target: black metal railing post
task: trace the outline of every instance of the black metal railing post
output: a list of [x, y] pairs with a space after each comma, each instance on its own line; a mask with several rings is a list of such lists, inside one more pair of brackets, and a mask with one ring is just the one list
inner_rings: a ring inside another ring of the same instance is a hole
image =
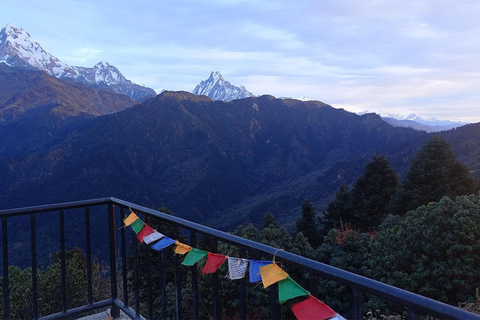
[[[161, 319], [167, 319], [167, 309], [166, 288], [166, 278], [164, 261], [165, 261], [164, 251], [162, 249], [159, 253], [159, 274], [160, 296], [160, 301], [161, 305], [160, 307], [161, 315]], [[163, 225], [160, 225], [160, 232], [163, 232]]]
[[93, 304], [93, 296], [92, 273], [92, 264], [91, 259], [92, 261], [91, 246], [91, 240], [90, 217], [90, 213], [89, 206], [85, 206], [85, 225], [86, 247], [86, 254], [87, 262], [86, 260], [87, 276], [87, 297], [89, 305]]
[[4, 312], [4, 316], [5, 320], [8, 320], [10, 317], [10, 303], [9, 280], [9, 273], [8, 266], [9, 268], [8, 251], [8, 243], [7, 222], [7, 218], [3, 216], [2, 221], [2, 232], [3, 254], [3, 282]]
[[[247, 276], [245, 275], [244, 277], [238, 280], [239, 282], [239, 318], [242, 319], [246, 319], [247, 317], [247, 307], [246, 309], [247, 301], [247, 295], [246, 291], [247, 283]], [[239, 256], [242, 257], [246, 257], [244, 248], [240, 248], [239, 251]]]
[[[115, 212], [115, 208], [113, 203], [108, 203], [108, 214], [109, 230], [110, 252], [110, 266], [111, 288], [111, 299], [113, 300], [117, 299], [118, 295], [117, 269], [116, 252], [116, 241]], [[119, 318], [120, 314], [118, 306], [114, 304], [112, 304], [111, 314], [112, 318]]]
[[[121, 245], [122, 265], [123, 287], [123, 300], [124, 306], [128, 306], [129, 302], [128, 295], [128, 285], [127, 264], [126, 242], [126, 234], [125, 229], [123, 226], [121, 229]], [[124, 221], [126, 217], [125, 214], [125, 208], [121, 207], [120, 215], [121, 217], [121, 221]]]
[[[191, 271], [192, 287], [192, 292], [193, 316], [195, 320], [199, 320], [199, 307], [198, 309], [199, 304], [198, 297], [199, 297], [198, 286], [198, 274], [197, 265], [194, 265], [190, 267]], [[196, 233], [194, 230], [190, 230], [190, 246], [194, 248], [196, 247]]]
[[60, 244], [61, 248], [60, 251], [61, 273], [61, 281], [62, 303], [62, 311], [65, 312], [67, 311], [67, 301], [66, 268], [65, 245], [65, 227], [64, 210], [60, 210]]
[[362, 320], [363, 318], [364, 310], [363, 312], [364, 298], [363, 292], [355, 288], [352, 288], [352, 294], [351, 315], [351, 319], [354, 320]]
[[152, 287], [151, 256], [151, 250], [149, 246], [147, 246], [146, 249], [146, 262], [147, 266], [146, 274], [147, 272], [146, 278], [147, 284], [146, 282], [147, 290], [147, 305], [148, 319], [153, 320], [153, 304]]
[[[216, 272], [211, 275], [212, 291], [212, 296], [213, 318], [215, 319], [220, 319], [220, 311], [219, 290], [219, 285], [218, 272]], [[218, 251], [218, 244], [217, 240], [212, 237], [210, 237], [210, 243], [211, 251], [215, 253], [219, 252]]]
[[[181, 272], [179, 264], [180, 264], [179, 257], [178, 255], [174, 255], [173, 258], [174, 271], [175, 285], [175, 295], [176, 303], [175, 307], [176, 313], [176, 319], [178, 320], [183, 319], [182, 314], [182, 304], [181, 281]], [[176, 225], [173, 228], [173, 237], [178, 240], [179, 234], [179, 229]]]
[[32, 268], [32, 288], [33, 310], [33, 318], [37, 320], [39, 315], [38, 304], [38, 296], [37, 275], [37, 271], [36, 236], [36, 218], [34, 213], [30, 214], [31, 234], [31, 246]]

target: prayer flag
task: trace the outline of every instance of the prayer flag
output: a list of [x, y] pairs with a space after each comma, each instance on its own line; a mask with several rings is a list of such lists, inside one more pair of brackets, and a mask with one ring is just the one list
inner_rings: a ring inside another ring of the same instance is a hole
[[149, 244], [160, 239], [164, 237], [164, 235], [155, 230], [153, 233], [147, 236], [143, 237], [144, 242], [147, 244]]
[[162, 238], [157, 242], [153, 245], [152, 244], [152, 249], [159, 251], [175, 243], [176, 242], [172, 239], [168, 237], [165, 236]]
[[228, 257], [228, 267], [229, 269], [227, 277], [231, 280], [241, 279], [244, 278], [248, 265], [248, 260], [244, 259]]
[[319, 300], [312, 296], [305, 300], [295, 304], [291, 307], [294, 314], [298, 320], [304, 320], [317, 319], [321, 320], [330, 319], [338, 314], [325, 304]]
[[137, 234], [137, 238], [142, 244], [144, 241], [144, 237], [149, 235], [153, 233], [155, 230], [149, 226], [147, 225], [145, 225], [143, 229]]
[[182, 255], [188, 252], [192, 249], [192, 247], [182, 243], [177, 240], [175, 242], [176, 246], [175, 251], [176, 254], [182, 254]]
[[136, 215], [136, 214], [132, 212], [124, 221], [125, 226], [128, 226], [138, 219], [140, 218]]
[[137, 235], [143, 228], [144, 228], [145, 224], [141, 219], [136, 219], [131, 225], [132, 228]]
[[182, 265], [191, 266], [192, 266], [205, 256], [207, 255], [207, 252], [205, 251], [194, 248], [192, 248], [188, 253], [182, 263]]
[[264, 288], [266, 288], [272, 284], [273, 284], [288, 277], [288, 274], [279, 267], [274, 263], [272, 263], [267, 265], [260, 268], [260, 273], [261, 275]]
[[287, 278], [278, 282], [279, 296], [279, 303], [283, 303], [288, 300], [297, 297], [306, 295], [310, 295], [310, 293], [289, 277], [287, 277]]
[[215, 273], [221, 265], [227, 258], [226, 256], [219, 254], [212, 253], [208, 252], [208, 258], [206, 263], [203, 269], [202, 270], [202, 274], [213, 273]]
[[249, 277], [249, 281], [252, 282], [257, 282], [262, 280], [260, 272], [260, 269], [261, 267], [272, 263], [272, 261], [266, 261], [250, 260]]

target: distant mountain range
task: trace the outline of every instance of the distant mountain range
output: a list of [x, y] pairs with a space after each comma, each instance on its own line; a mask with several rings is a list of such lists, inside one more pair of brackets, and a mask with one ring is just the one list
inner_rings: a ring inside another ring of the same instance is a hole
[[92, 68], [77, 67], [68, 65], [44, 50], [39, 43], [34, 40], [24, 29], [7, 24], [0, 32], [0, 64], [3, 63], [9, 66], [26, 69], [43, 71], [52, 76], [62, 79], [70, 79], [87, 84], [93, 87], [126, 95], [132, 99], [141, 102], [156, 95], [154, 90], [133, 83], [125, 78], [117, 68], [105, 62], [100, 62]]
[[[380, 110], [381, 111], [375, 112], [380, 115], [383, 120], [394, 126], [399, 127], [409, 127], [418, 130], [429, 132], [438, 132], [448, 130], [462, 126], [468, 123], [462, 122], [455, 122], [447, 120], [439, 120], [435, 118], [426, 118], [413, 113], [406, 116], [397, 114], [394, 114]], [[358, 114], [364, 114], [369, 113], [369, 111], [365, 111]]]
[[216, 71], [211, 73], [208, 79], [201, 81], [201, 83], [194, 88], [193, 94], [199, 95], [203, 95], [207, 96], [216, 101], [219, 100], [228, 102], [229, 101], [251, 97], [254, 96], [246, 88], [242, 86], [238, 87], [233, 85], [229, 82], [224, 79], [220, 72]]

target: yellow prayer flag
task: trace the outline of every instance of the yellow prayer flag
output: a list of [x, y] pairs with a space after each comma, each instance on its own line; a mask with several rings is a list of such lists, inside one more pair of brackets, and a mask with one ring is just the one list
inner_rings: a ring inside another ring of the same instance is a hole
[[129, 226], [130, 225], [135, 221], [139, 219], [139, 218], [133, 211], [124, 221], [125, 226]]
[[261, 275], [264, 288], [266, 288], [272, 284], [285, 279], [288, 277], [288, 274], [279, 267], [274, 263], [266, 265], [260, 268], [260, 273]]
[[182, 254], [182, 255], [187, 253], [188, 252], [192, 249], [192, 247], [182, 243], [177, 240], [176, 239], [175, 245], [176, 243], [175, 253], [178, 254]]

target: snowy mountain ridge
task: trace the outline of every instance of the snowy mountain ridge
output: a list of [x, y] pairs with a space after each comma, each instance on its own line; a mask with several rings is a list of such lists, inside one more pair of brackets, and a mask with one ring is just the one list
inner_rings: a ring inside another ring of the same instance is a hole
[[143, 101], [156, 95], [154, 90], [141, 86], [135, 84], [125, 78], [118, 69], [107, 62], [99, 62], [92, 68], [70, 66], [44, 50], [39, 43], [34, 40], [24, 29], [8, 24], [0, 31], [0, 62], [12, 67], [41, 70], [52, 76], [59, 78], [68, 78], [98, 88], [127, 95], [131, 98], [138, 101]]
[[428, 132], [437, 132], [452, 129], [461, 126], [468, 124], [463, 122], [456, 122], [448, 120], [439, 120], [433, 117], [431, 118], [427, 118], [417, 114], [413, 113], [406, 115], [395, 114], [381, 110], [373, 112], [366, 110], [357, 114], [362, 115], [368, 113], [375, 113], [379, 115], [383, 120], [389, 123], [394, 126], [403, 127], [408, 127]]
[[233, 85], [229, 82], [224, 79], [220, 72], [216, 71], [212, 71], [208, 79], [203, 81], [198, 85], [195, 88], [192, 93], [196, 95], [204, 95], [209, 97], [213, 100], [232, 101], [232, 100], [245, 98], [254, 96], [243, 86], [238, 87]]

